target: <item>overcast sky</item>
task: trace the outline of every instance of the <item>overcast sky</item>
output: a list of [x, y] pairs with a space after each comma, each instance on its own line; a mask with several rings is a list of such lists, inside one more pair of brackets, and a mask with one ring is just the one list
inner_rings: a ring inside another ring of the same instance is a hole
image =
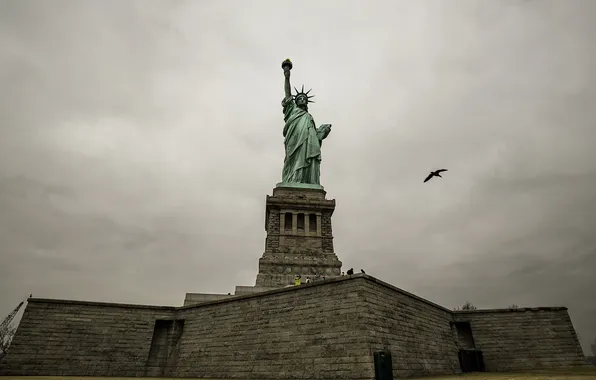
[[[585, 350], [596, 336], [596, 150], [596, 48], [596, 1], [459, 0], [455, 1], [254, 1], [1, 1], [0, 9], [0, 319], [27, 296], [181, 306], [186, 292], [229, 293], [238, 285], [253, 285], [264, 246], [265, 197], [280, 180], [283, 160], [283, 75], [280, 62], [287, 57], [293, 60], [292, 85], [312, 87], [316, 102], [309, 108], [317, 124], [332, 123], [334, 128], [323, 146], [321, 182], [337, 206], [333, 219], [335, 249], [346, 270], [352, 267], [450, 308], [469, 301], [482, 308], [567, 305]], [[448, 168], [443, 178], [422, 183], [429, 170]]]

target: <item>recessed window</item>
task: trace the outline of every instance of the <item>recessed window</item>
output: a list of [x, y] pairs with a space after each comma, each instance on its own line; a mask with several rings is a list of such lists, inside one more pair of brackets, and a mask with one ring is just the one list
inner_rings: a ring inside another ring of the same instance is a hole
[[304, 231], [305, 227], [305, 214], [301, 213], [300, 212], [297, 216], [297, 230], [302, 231]]
[[471, 326], [469, 322], [461, 321], [452, 323], [456, 330], [459, 343], [461, 348], [468, 349], [475, 349], [475, 344], [472, 331]]
[[284, 229], [287, 230], [291, 231], [292, 229], [292, 220], [293, 216], [292, 213], [288, 213], [290, 212], [286, 213], [285, 214]]
[[309, 214], [309, 231], [312, 232], [316, 232], [317, 230], [317, 221], [316, 214]]

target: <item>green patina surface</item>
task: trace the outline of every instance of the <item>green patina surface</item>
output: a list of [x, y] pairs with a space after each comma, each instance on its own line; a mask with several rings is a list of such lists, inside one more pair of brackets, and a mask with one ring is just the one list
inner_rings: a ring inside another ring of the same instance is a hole
[[[303, 184], [320, 185], [321, 146], [323, 141], [329, 134], [331, 130], [331, 124], [324, 124], [317, 128], [312, 116], [308, 111], [309, 96], [303, 87], [301, 91], [296, 90], [296, 95], [291, 95], [290, 72], [293, 63], [287, 60], [282, 63], [285, 79], [285, 96], [282, 103], [285, 124], [283, 129], [285, 156], [282, 174], [282, 183], [290, 185], [285, 187], [301, 187], [296, 184]], [[321, 187], [308, 187], [312, 188], [323, 188]]]
[[276, 188], [293, 188], [314, 189], [318, 189], [322, 190], [325, 188], [319, 184], [300, 183], [294, 182], [295, 183], [287, 182], [281, 182], [276, 184]]

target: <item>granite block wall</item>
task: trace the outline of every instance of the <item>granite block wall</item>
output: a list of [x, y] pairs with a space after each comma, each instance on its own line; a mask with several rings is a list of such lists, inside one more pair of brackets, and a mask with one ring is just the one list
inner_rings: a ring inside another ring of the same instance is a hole
[[188, 306], [204, 302], [208, 302], [217, 300], [226, 299], [232, 297], [232, 295], [224, 294], [218, 294], [196, 293], [186, 293], [183, 305]]
[[322, 240], [322, 248], [323, 252], [330, 253], [334, 252], [332, 227], [331, 220], [332, 212], [328, 211], [322, 213], [321, 222], [321, 230], [323, 239]]
[[386, 350], [391, 351], [393, 371], [395, 379], [401, 377], [448, 374], [461, 372], [459, 368], [458, 353], [450, 323], [452, 319], [451, 311], [440, 306], [373, 278], [367, 279], [358, 279], [364, 299], [364, 317], [371, 352]]
[[183, 309], [178, 315], [185, 320], [185, 331], [180, 344], [178, 364], [175, 375], [179, 377], [188, 377], [260, 379], [372, 379], [374, 375], [373, 363], [369, 356], [368, 339], [362, 316], [362, 302], [361, 283], [354, 281], [333, 281], [322, 285], [314, 284], [273, 291], [261, 296], [248, 296], [234, 301]]
[[149, 370], [146, 366], [156, 319], [173, 317], [174, 308], [141, 306], [54, 300], [30, 299], [25, 310], [12, 344], [7, 355], [0, 364], [0, 375], [127, 376], [143, 376]]
[[453, 312], [455, 321], [466, 321], [470, 324], [476, 348], [482, 350], [485, 364], [487, 371], [520, 371], [536, 369], [563, 368], [582, 366], [586, 363], [575, 331], [566, 308], [562, 307], [536, 308], [462, 311]]
[[[40, 375], [194, 377], [254, 379], [374, 379], [374, 351], [391, 350], [395, 378], [413, 376], [459, 373], [458, 348], [475, 348], [483, 351], [487, 371], [516, 371], [582, 366], [585, 362], [566, 308], [548, 308], [454, 312], [366, 275], [358, 275], [344, 276], [310, 284], [233, 297], [179, 308], [36, 299], [30, 299], [8, 354], [0, 364], [0, 375]], [[469, 322], [474, 340], [462, 337], [452, 322]]]

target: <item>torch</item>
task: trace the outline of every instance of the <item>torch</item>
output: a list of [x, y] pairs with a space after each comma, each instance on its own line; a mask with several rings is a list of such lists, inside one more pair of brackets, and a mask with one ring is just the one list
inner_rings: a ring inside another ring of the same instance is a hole
[[281, 66], [284, 71], [285, 72], [291, 70], [293, 67], [293, 65], [289, 58], [288, 58], [283, 61]]

